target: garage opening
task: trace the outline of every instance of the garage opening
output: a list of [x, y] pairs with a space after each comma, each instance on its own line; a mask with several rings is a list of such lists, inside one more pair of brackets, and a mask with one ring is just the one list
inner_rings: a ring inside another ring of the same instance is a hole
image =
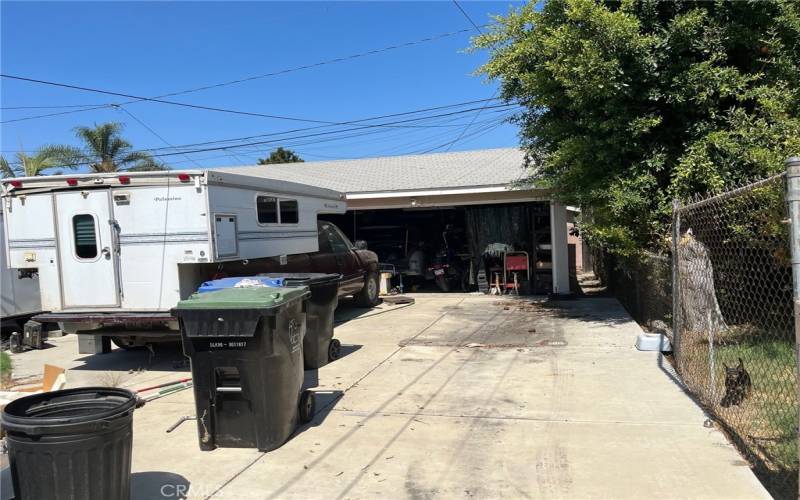
[[398, 273], [391, 286], [401, 286], [407, 291], [485, 291], [495, 285], [505, 289], [516, 288], [521, 293], [545, 294], [552, 292], [552, 270], [553, 262], [549, 202], [518, 203], [363, 210], [351, 210], [345, 214], [325, 217], [344, 231], [352, 241], [364, 240], [369, 249], [377, 253], [381, 263], [388, 269]]

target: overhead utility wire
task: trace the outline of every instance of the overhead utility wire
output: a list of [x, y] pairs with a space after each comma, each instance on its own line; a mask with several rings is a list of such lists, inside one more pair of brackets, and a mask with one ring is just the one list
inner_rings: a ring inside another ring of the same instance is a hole
[[[477, 31], [481, 34], [483, 34], [482, 30], [480, 28], [460, 5], [457, 1], [458, 0], [452, 0], [455, 5], [467, 19]], [[472, 30], [468, 30], [466, 31], [470, 31]]]
[[[171, 147], [175, 147], [168, 141], [149, 126], [124, 107], [120, 106], [116, 108], [127, 114], [138, 123], [156, 137], [166, 144]], [[187, 155], [183, 155], [186, 159], [193, 163], [198, 167], [203, 168], [201, 164], [189, 156]]]
[[[179, 155], [190, 153], [225, 150], [244, 147], [273, 143], [280, 141], [293, 140], [303, 138], [320, 136], [344, 132], [367, 129], [383, 126], [387, 124], [392, 124], [408, 122], [433, 117], [426, 117], [422, 118], [414, 118], [381, 124], [369, 124], [349, 129], [331, 131], [327, 131], [273, 140], [262, 141], [258, 141], [247, 143], [213, 147], [182, 151], [168, 152], [151, 155], [154, 157], [161, 157]], [[467, 110], [463, 110], [446, 113], [437, 116], [448, 116], [461, 113], [476, 111], [479, 108], [474, 108]], [[85, 165], [87, 162], [78, 162], [78, 163], [59, 165], [57, 167], [75, 167]], [[492, 108], [498, 108], [511, 106], [513, 104], [503, 104], [490, 107]]]
[[111, 105], [105, 104], [96, 103], [94, 104], [68, 105], [54, 105], [46, 106], [48, 105], [32, 106], [0, 106], [0, 110], [7, 110], [30, 109], [49, 109], [72, 108], [78, 108], [101, 107], [106, 107]]
[[[154, 98], [150, 98], [124, 93], [80, 86], [7, 74], [0, 74], [0, 77], [22, 81], [83, 91], [123, 97], [152, 102], [196, 109], [242, 115], [311, 123], [317, 123], [329, 125], [337, 125], [340, 123], [321, 120], [308, 119], [238, 110], [191, 104]], [[2, 121], [1, 123], [9, 123], [32, 119], [35, 117], [26, 117], [15, 119]], [[121, 104], [113, 106], [121, 106]]]
[[[454, 144], [460, 141], [466, 133], [473, 125], [476, 120], [483, 110], [483, 108], [474, 115], [471, 122], [464, 127], [459, 135], [455, 139], [448, 143], [426, 151], [424, 152], [429, 152], [444, 146], [446, 146], [445, 151], [450, 151]], [[472, 25], [478, 33], [482, 35], [483, 33], [479, 26], [478, 26], [456, 0], [452, 0], [454, 4], [463, 15]], [[497, 97], [497, 92], [494, 92], [493, 98]]]
[[[431, 116], [419, 117], [382, 124], [367, 124], [349, 128], [342, 128], [334, 130], [328, 130], [315, 133], [299, 135], [291, 135], [274, 138], [267, 140], [234, 144], [222, 144], [213, 148], [202, 148], [189, 151], [225, 150], [228, 148], [239, 148], [257, 145], [274, 144], [288, 145], [299, 139], [314, 138], [316, 143], [335, 141], [350, 138], [379, 133], [385, 133], [391, 130], [383, 127], [387, 124], [404, 123], [410, 122], [473, 112], [487, 108], [472, 108], [467, 110], [463, 110]], [[500, 111], [508, 109], [516, 104], [501, 104], [490, 108], [502, 108]], [[179, 149], [177, 152], [173, 151], [169, 152], [171, 154], [176, 154], [187, 151]], [[217, 144], [217, 141], [207, 141], [211, 144]], [[157, 148], [154, 150], [165, 150], [170, 148]], [[354, 134], [342, 135], [350, 132], [358, 132]], [[318, 138], [326, 136], [335, 136], [322, 139]], [[164, 153], [159, 153], [159, 155], [164, 155]]]
[[[219, 83], [178, 91], [147, 98], [131, 96], [132, 100], [115, 105], [125, 105], [145, 101], [158, 102], [158, 99], [191, 93], [265, 78], [346, 61], [415, 45], [445, 38], [471, 31], [470, 29], [465, 29], [432, 36], [409, 42], [389, 46], [364, 52], [309, 64], [285, 69], [272, 72]], [[87, 105], [86, 109], [74, 110], [26, 117], [1, 123], [42, 118], [61, 115], [107, 108], [112, 107], [114, 103], [99, 105]]]
[[[411, 111], [381, 115], [340, 122], [340, 125], [353, 125], [376, 120], [412, 115], [427, 112], [459, 107], [467, 105], [483, 103], [497, 99], [483, 99], [463, 102], [454, 104], [432, 107]], [[232, 142], [243, 141], [260, 138], [277, 136], [320, 129], [329, 128], [328, 124], [320, 126], [306, 127], [275, 132], [232, 138], [186, 144], [179, 147], [194, 147], [227, 142]], [[476, 110], [480, 108], [472, 108], [456, 112], [418, 117], [412, 120], [405, 120], [405, 122], [410, 122], [456, 115]], [[147, 148], [146, 151], [158, 151], [170, 148]], [[335, 130], [327, 133], [334, 133], [340, 130]], [[510, 103], [507, 105], [516, 105], [516, 103]], [[383, 125], [376, 124], [375, 126], [379, 127]]]
[[[312, 123], [317, 123], [326, 125], [346, 125], [348, 122], [340, 122], [302, 118], [245, 111], [184, 103], [153, 98], [146, 98], [118, 92], [79, 86], [68, 84], [5, 74], [0, 74], [1, 77], [40, 84], [73, 89], [82, 91], [129, 97], [134, 97], [138, 99], [184, 107], [226, 113], [275, 119]], [[32, 117], [0, 121], [0, 124], [15, 122], [32, 119]], [[114, 107], [122, 106], [122, 104], [111, 106]]]
[[[425, 108], [409, 111], [389, 114], [379, 115], [340, 122], [343, 125], [352, 125], [377, 120], [418, 114], [465, 106], [475, 104], [490, 102], [497, 98], [490, 98], [488, 99], [480, 99], [444, 105]], [[318, 126], [298, 128], [276, 132], [266, 133], [247, 136], [186, 144], [179, 146], [184, 148], [239, 141], [248, 140], [265, 137], [271, 137], [300, 132], [329, 128], [329, 125], [318, 125]], [[456, 114], [457, 113], [450, 113], [443, 115], [433, 115], [420, 117], [413, 121], [418, 121], [439, 118]], [[158, 147], [141, 149], [150, 152], [163, 150], [172, 148]], [[3, 150], [3, 152], [18, 152], [18, 150]], [[471, 110], [463, 110], [468, 113]], [[448, 125], [451, 127], [457, 125]]]

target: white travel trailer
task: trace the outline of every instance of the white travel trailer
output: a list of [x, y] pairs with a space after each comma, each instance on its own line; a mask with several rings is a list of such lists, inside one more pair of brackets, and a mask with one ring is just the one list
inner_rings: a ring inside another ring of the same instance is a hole
[[323, 213], [344, 213], [347, 206], [341, 193], [300, 184], [211, 170], [62, 175], [9, 179], [1, 181], [9, 268], [38, 270], [42, 308], [50, 312], [36, 319], [58, 322], [66, 333], [103, 333], [122, 328], [129, 334], [138, 327], [149, 332], [177, 330], [177, 322], [168, 314], [171, 307], [197, 289], [217, 263], [274, 257], [318, 251], [317, 216]]
[[[5, 230], [3, 226], [0, 230], [0, 318], [3, 328], [12, 328], [18, 331], [22, 331], [22, 324], [34, 314], [42, 312], [39, 295], [39, 285], [36, 273], [23, 271], [22, 273], [10, 267], [7, 259]], [[5, 217], [0, 208], [0, 225]]]

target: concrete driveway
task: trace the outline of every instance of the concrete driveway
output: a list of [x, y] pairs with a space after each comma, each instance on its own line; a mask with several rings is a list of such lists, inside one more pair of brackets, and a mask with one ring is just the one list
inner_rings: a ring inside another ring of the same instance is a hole
[[[271, 498], [626, 498], [769, 498], [744, 461], [718, 430], [703, 426], [706, 418], [662, 367], [657, 353], [637, 352], [632, 346], [639, 329], [614, 299], [591, 298], [547, 304], [534, 300], [451, 294], [416, 294], [417, 304], [352, 319], [335, 328], [347, 355], [319, 371], [317, 417], [281, 448], [265, 454], [253, 450], [229, 449], [199, 452], [195, 423], [188, 422], [169, 435], [164, 430], [181, 416], [194, 414], [192, 391], [184, 391], [152, 402], [135, 413], [133, 499], [168, 498], [262, 499]], [[60, 347], [14, 356], [24, 366], [34, 366], [46, 357], [71, 356], [75, 369], [68, 372], [71, 385], [117, 376], [122, 385], [136, 387], [183, 377], [186, 372], [172, 364], [180, 355], [144, 361], [145, 353], [116, 353], [89, 357], [75, 356], [75, 339], [66, 336], [53, 342]], [[340, 316], [355, 316], [354, 311], [342, 310]]]

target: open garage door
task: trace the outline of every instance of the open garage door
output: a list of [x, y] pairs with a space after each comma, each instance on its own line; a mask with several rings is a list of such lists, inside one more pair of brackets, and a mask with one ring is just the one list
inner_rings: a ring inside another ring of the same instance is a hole
[[[504, 260], [498, 251], [492, 255], [486, 253], [487, 247], [506, 248], [527, 257], [527, 271], [517, 273], [527, 292], [548, 293], [552, 292], [552, 252], [549, 202], [528, 202], [523, 203], [489, 204], [461, 206], [363, 210], [326, 218], [332, 221], [345, 232], [350, 239], [366, 241], [369, 248], [377, 253], [381, 263], [392, 265], [402, 274], [406, 291], [472, 291], [478, 289], [479, 279], [485, 279], [490, 285], [504, 270]], [[435, 273], [441, 273], [441, 265], [447, 265], [445, 280]]]

